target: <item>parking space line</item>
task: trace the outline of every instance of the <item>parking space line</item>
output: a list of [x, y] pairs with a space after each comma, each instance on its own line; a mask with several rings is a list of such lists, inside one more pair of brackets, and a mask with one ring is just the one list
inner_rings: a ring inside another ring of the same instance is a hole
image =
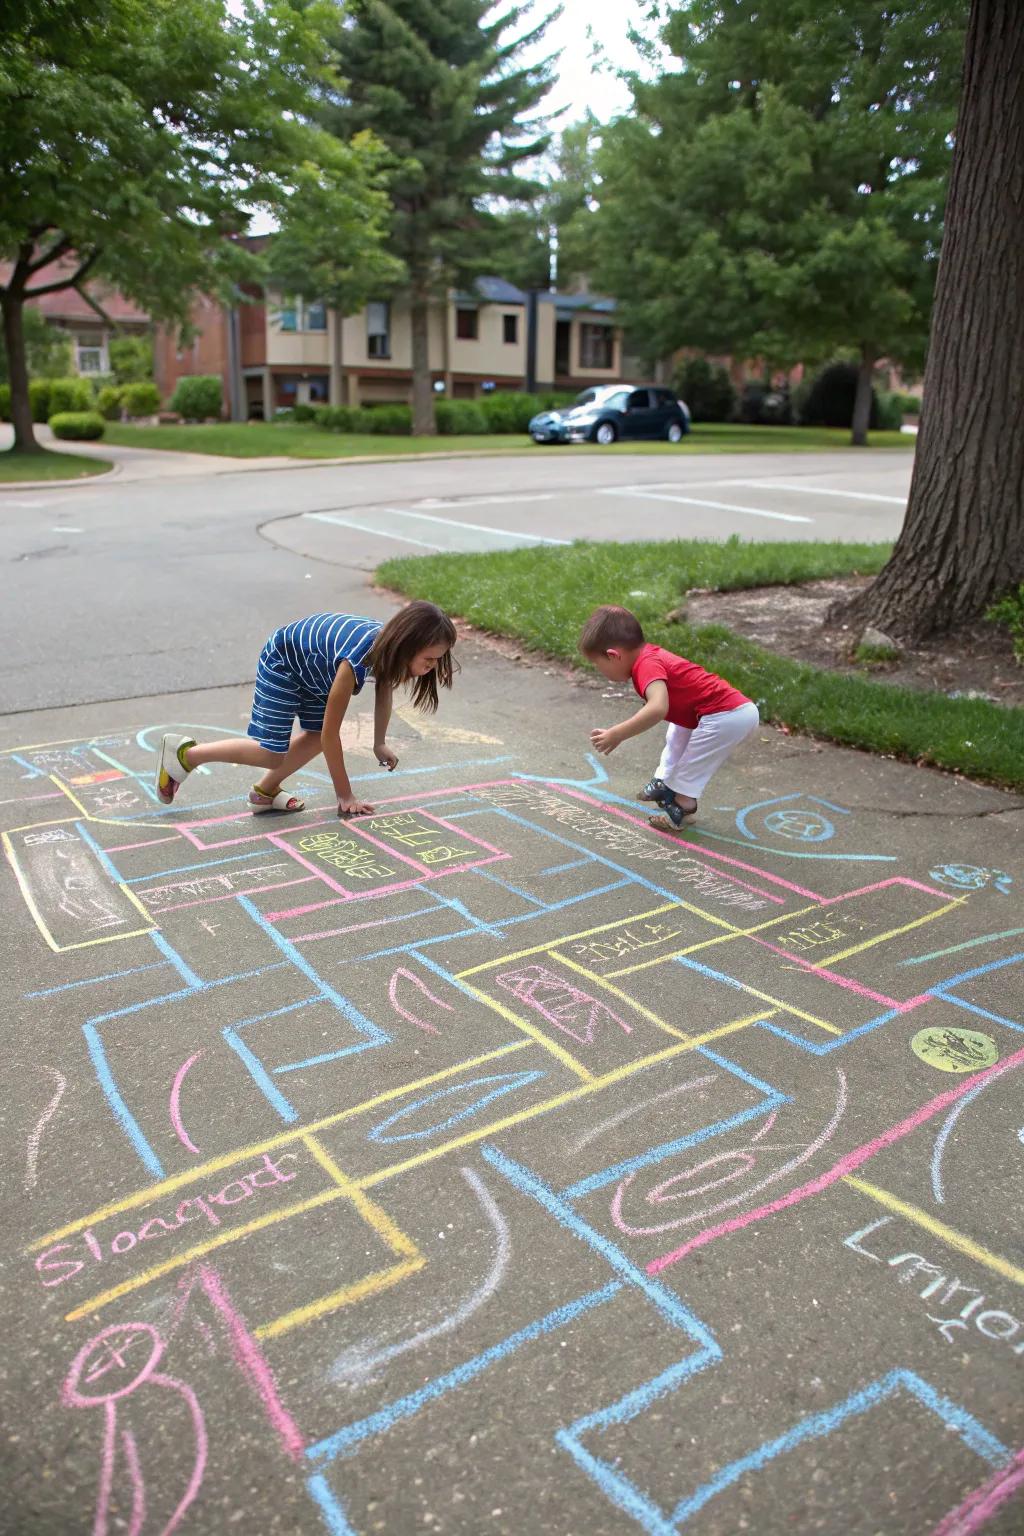
[[335, 524], [374, 535], [442, 552], [447, 547], [395, 533], [390, 533], [329, 513], [306, 513], [302, 515], [311, 519]]
[[857, 500], [878, 502], [902, 506], [906, 504], [907, 496], [893, 496], [876, 493], [826, 488], [807, 484], [793, 484], [774, 481], [740, 480], [719, 481], [722, 485], [733, 485], [753, 488], [770, 489]]
[[395, 515], [429, 521], [436, 524], [522, 540], [526, 542], [566, 546], [573, 541], [553, 538], [463, 521], [439, 517], [435, 515], [392, 507], [388, 507], [381, 510]]
[[792, 523], [813, 524], [815, 519], [803, 516], [770, 511], [765, 509], [726, 503], [715, 500], [709, 500], [652, 491], [639, 487], [628, 487], [624, 488], [600, 488], [599, 493], [604, 495], [634, 497], [696, 506], [755, 516]]

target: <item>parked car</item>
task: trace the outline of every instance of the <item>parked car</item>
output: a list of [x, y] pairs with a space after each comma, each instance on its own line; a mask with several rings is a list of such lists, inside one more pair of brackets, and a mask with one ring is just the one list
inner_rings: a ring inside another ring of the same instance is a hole
[[582, 392], [569, 408], [538, 413], [529, 423], [530, 434], [537, 444], [589, 441], [607, 445], [619, 440], [664, 439], [677, 444], [690, 430], [689, 410], [669, 389], [658, 386], [635, 386], [619, 384], [590, 388]]

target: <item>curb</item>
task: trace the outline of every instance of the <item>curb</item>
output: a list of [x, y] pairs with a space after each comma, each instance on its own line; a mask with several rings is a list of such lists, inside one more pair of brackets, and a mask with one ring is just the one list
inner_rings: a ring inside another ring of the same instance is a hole
[[109, 468], [96, 474], [74, 479], [54, 479], [31, 481], [0, 482], [0, 495], [26, 490], [61, 489], [75, 489], [93, 484], [99, 481], [105, 481], [122, 473], [124, 467], [116, 461], [108, 461]]

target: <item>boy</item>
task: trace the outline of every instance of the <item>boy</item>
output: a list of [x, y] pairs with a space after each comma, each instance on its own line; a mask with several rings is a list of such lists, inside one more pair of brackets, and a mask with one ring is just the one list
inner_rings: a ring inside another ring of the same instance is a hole
[[594, 749], [605, 756], [624, 741], [666, 720], [668, 724], [665, 744], [657, 772], [637, 797], [660, 805], [665, 816], [651, 818], [651, 825], [661, 830], [677, 829], [697, 811], [699, 797], [712, 775], [760, 722], [756, 705], [722, 678], [656, 645], [645, 643], [642, 627], [634, 614], [625, 608], [606, 605], [595, 610], [585, 624], [579, 641], [581, 653], [609, 680], [622, 683], [631, 678], [636, 692], [647, 702], [631, 718], [609, 728], [591, 731]]

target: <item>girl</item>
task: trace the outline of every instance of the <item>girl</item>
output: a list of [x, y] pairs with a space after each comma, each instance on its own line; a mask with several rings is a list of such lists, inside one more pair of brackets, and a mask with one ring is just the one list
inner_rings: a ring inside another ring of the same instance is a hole
[[[283, 780], [323, 752], [333, 783], [340, 816], [373, 813], [374, 807], [354, 794], [345, 765], [339, 731], [351, 698], [360, 692], [368, 673], [375, 683], [374, 752], [379, 763], [392, 772], [399, 760], [385, 743], [394, 687], [411, 681], [413, 705], [424, 711], [437, 710], [439, 685], [450, 689], [455, 667], [451, 653], [457, 637], [453, 623], [443, 611], [427, 601], [411, 602], [382, 626], [380, 621], [340, 614], [319, 614], [277, 629], [266, 642], [259, 659], [253, 706], [246, 737], [204, 743], [165, 734], [158, 750], [156, 785], [159, 801], [169, 805], [189, 773], [201, 765], [219, 761], [266, 769], [247, 797], [253, 813], [302, 811], [305, 803], [282, 789]], [[295, 716], [301, 729], [291, 736]]]

